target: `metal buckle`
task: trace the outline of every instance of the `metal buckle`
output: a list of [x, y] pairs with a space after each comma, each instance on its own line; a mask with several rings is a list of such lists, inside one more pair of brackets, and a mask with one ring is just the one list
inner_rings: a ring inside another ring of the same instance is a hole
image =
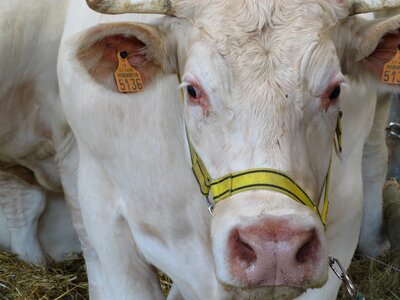
[[389, 134], [400, 139], [400, 123], [392, 122], [390, 122], [386, 129], [388, 131], [388, 135]]
[[210, 213], [212, 217], [213, 214], [213, 211], [215, 207], [215, 203], [211, 202], [208, 197], [209, 196], [204, 196], [205, 201], [207, 205], [209, 213]]
[[[332, 270], [337, 277], [344, 283], [348, 292], [351, 297], [351, 299], [364, 299], [364, 297], [360, 295], [358, 289], [356, 286], [348, 275], [343, 267], [339, 261], [335, 258], [329, 257], [329, 265]], [[336, 264], [339, 268], [339, 270], [335, 268]]]

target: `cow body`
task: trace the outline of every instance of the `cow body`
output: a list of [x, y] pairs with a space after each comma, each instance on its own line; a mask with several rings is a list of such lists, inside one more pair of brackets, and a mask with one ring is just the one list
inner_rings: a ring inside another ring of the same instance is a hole
[[[1, 198], [1, 200], [8, 200], [2, 206], [0, 210], [0, 248], [17, 254], [19, 258], [27, 262], [44, 265], [48, 262], [46, 256], [48, 256], [56, 261], [61, 261], [71, 254], [81, 252], [80, 244], [73, 226], [70, 213], [65, 201], [63, 193], [56, 193], [48, 192], [43, 196], [43, 192], [34, 187], [22, 188], [17, 186], [17, 198], [12, 198], [11, 185], [2, 183], [1, 188], [1, 192], [7, 192], [7, 197]], [[45, 197], [44, 206], [39, 206], [41, 212], [39, 213], [33, 209], [37, 209], [36, 197]], [[6, 216], [10, 213], [11, 209], [11, 217]], [[21, 196], [24, 191], [28, 193]]]
[[[303, 4], [299, 1], [271, 4], [234, 1], [214, 3], [208, 8], [198, 4], [179, 11], [183, 18], [177, 19], [151, 16], [142, 20], [161, 23], [155, 26], [137, 25], [138, 16], [108, 17], [91, 12], [82, 1], [71, 1], [58, 66], [63, 108], [75, 135], [71, 133], [60, 105], [54, 67], [67, 2], [49, 5], [49, 11], [58, 12], [44, 17], [35, 5], [25, 7], [36, 18], [38, 38], [29, 33], [15, 48], [3, 46], [9, 50], [2, 61], [5, 70], [12, 70], [2, 77], [2, 121], [12, 114], [18, 116], [13, 124], [5, 122], [2, 127], [1, 161], [8, 165], [28, 168], [34, 175], [34, 185], [4, 172], [5, 187], [13, 187], [13, 197], [3, 198], [1, 204], [7, 209], [17, 203], [24, 212], [33, 212], [17, 235], [14, 249], [23, 257], [28, 248], [20, 246], [33, 237], [33, 256], [25, 259], [40, 261], [44, 258], [34, 233], [49, 190], [59, 190], [62, 183], [75, 226], [78, 231], [87, 266], [91, 299], [162, 299], [154, 266], [166, 272], [175, 282], [169, 299], [265, 299], [335, 299], [340, 282], [328, 271], [327, 254], [337, 257], [347, 268], [357, 243], [363, 214], [363, 181], [373, 183], [364, 186], [364, 192], [375, 196], [367, 197], [360, 248], [377, 255], [386, 245], [380, 233], [381, 225], [380, 194], [385, 165], [385, 148], [380, 146], [382, 136], [379, 132], [387, 108], [376, 101], [374, 84], [362, 84], [364, 68], [357, 65], [352, 71], [352, 58], [344, 55], [359, 49], [348, 46], [351, 33], [339, 29], [357, 27], [357, 22], [346, 24], [344, 3], [332, 8], [328, 3], [315, 0]], [[317, 203], [332, 156], [331, 201], [326, 234], [318, 216], [309, 209], [278, 193], [261, 190], [254, 190], [235, 195], [216, 205], [213, 218], [209, 214], [192, 172], [186, 131], [214, 180], [229, 173], [255, 168], [273, 168], [290, 174]], [[127, 51], [130, 63], [141, 72], [145, 86], [144, 93], [125, 95], [117, 93], [113, 76], [118, 51]], [[329, 96], [344, 82], [339, 108], [343, 111], [343, 154], [331, 156], [333, 139], [339, 105], [338, 97]], [[54, 246], [54, 228], [48, 233], [45, 228], [42, 243]], [[374, 52], [377, 42], [364, 52], [357, 60]], [[182, 103], [178, 85], [187, 90]], [[387, 31], [393, 30], [395, 25], [381, 26]], [[3, 9], [18, 8], [8, 4]], [[371, 159], [377, 164], [369, 169]], [[12, 60], [16, 52], [19, 60]]]
[[[340, 283], [328, 269], [328, 254], [339, 259], [347, 269], [357, 244], [363, 213], [363, 178], [379, 183], [370, 187], [376, 196], [381, 190], [381, 177], [385, 168], [384, 158], [379, 160], [379, 168], [362, 174], [362, 166], [386, 151], [380, 147], [375, 153], [368, 152], [382, 136], [374, 134], [374, 116], [377, 106], [375, 82], [360, 61], [373, 53], [383, 35], [397, 26], [395, 18], [375, 32], [377, 42], [352, 45], [352, 34], [358, 30], [358, 21], [346, 20], [346, 6], [342, 2], [333, 6], [325, 1], [255, 3], [251, 1], [213, 2], [207, 6], [185, 2], [176, 19], [166, 18], [156, 27], [132, 23], [137, 17], [129, 16], [107, 17], [90, 12], [79, 0], [70, 5], [58, 66], [63, 108], [79, 145], [78, 200], [84, 226], [80, 230], [88, 272], [91, 297], [95, 299], [162, 299], [153, 265], [168, 274], [175, 283], [169, 299], [293, 299], [335, 299]], [[314, 201], [318, 201], [331, 156], [332, 160], [330, 205], [326, 234], [318, 216], [306, 207], [272, 191], [254, 190], [235, 195], [217, 204], [212, 218], [208, 213], [198, 183], [192, 173], [186, 130], [213, 179], [229, 173], [260, 167], [274, 168], [286, 172], [303, 186]], [[134, 94], [118, 94], [113, 75], [116, 68], [118, 51], [128, 51], [129, 62], [141, 72], [145, 83], [145, 92]], [[374, 216], [375, 227], [361, 237], [361, 248], [378, 253], [386, 246], [380, 231], [379, 195], [365, 207], [379, 207]], [[339, 106], [335, 88], [344, 82], [339, 108], [343, 111], [343, 154], [332, 156], [334, 133]], [[177, 85], [187, 90], [183, 103]], [[367, 139], [373, 146], [363, 149]], [[182, 84], [176, 77], [177, 72], [182, 76]], [[375, 121], [385, 118], [382, 112]]]
[[66, 10], [61, 8], [56, 14], [56, 5], [51, 6], [49, 1], [40, 6], [27, 2], [28, 7], [21, 10], [21, 14], [16, 14], [24, 2], [1, 3], [1, 10], [4, 15], [1, 21], [2, 37], [0, 46], [2, 50], [1, 61], [1, 80], [0, 93], [2, 109], [1, 114], [1, 142], [0, 157], [2, 162], [18, 164], [32, 170], [40, 184], [51, 190], [61, 190], [61, 184], [54, 158], [55, 154], [50, 119], [48, 112], [44, 107], [45, 102], [57, 101], [58, 89], [55, 68], [57, 56], [57, 48], [60, 42]]
[[[0, 107], [0, 202], [2, 221], [6, 221], [7, 226], [1, 228], [2, 247], [17, 253], [19, 257], [30, 263], [45, 263], [45, 254], [50, 254], [53, 258], [62, 259], [67, 253], [79, 251], [79, 243], [71, 223], [71, 218], [65, 203], [61, 200], [62, 194], [55, 195], [54, 192], [62, 192], [60, 172], [56, 162], [56, 150], [68, 132], [68, 127], [62, 117], [56, 70], [57, 55], [66, 16], [67, 1], [43, 1], [39, 4], [32, 1], [14, 1], [0, 4], [1, 17], [0, 24], [1, 31], [0, 48]], [[45, 209], [47, 213], [40, 219], [39, 232], [45, 253], [40, 245], [37, 230], [39, 219]], [[47, 198], [57, 199], [46, 209]]]

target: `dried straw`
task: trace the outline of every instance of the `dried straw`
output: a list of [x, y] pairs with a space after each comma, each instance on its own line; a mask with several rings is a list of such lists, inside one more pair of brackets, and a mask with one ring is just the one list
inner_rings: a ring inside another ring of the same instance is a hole
[[[0, 300], [84, 300], [88, 299], [88, 287], [84, 261], [81, 255], [72, 255], [61, 263], [54, 263], [53, 261], [47, 269], [40, 266], [30, 265], [17, 259], [15, 255], [4, 251], [0, 250]], [[160, 284], [165, 295], [167, 295], [171, 287], [171, 281], [167, 276], [159, 272]]]
[[[53, 264], [46, 270], [41, 267], [29, 265], [18, 260], [14, 255], [0, 250], [0, 299], [3, 300], [77, 300], [88, 299], [87, 284], [84, 262], [81, 256], [72, 256], [62, 263]], [[349, 273], [352, 278], [366, 298], [370, 300], [400, 300], [400, 280], [399, 255], [394, 253], [390, 253], [377, 259], [356, 255], [353, 260]], [[171, 282], [164, 274], [160, 273], [160, 283], [165, 294], [167, 294], [171, 286]], [[348, 300], [349, 297], [343, 286], [337, 299], [342, 300]]]
[[79, 300], [88, 299], [87, 290], [88, 286], [84, 264], [82, 257], [76, 255], [69, 257], [62, 263], [51, 263], [47, 270], [42, 267], [29, 265], [17, 259], [15, 255], [0, 250], [0, 300], [23, 300], [27, 299], [31, 300], [58, 300], [62, 299]]
[[[352, 279], [366, 299], [371, 300], [400, 300], [400, 258], [399, 254], [392, 251], [381, 257], [377, 258], [368, 257], [357, 254], [353, 257], [352, 263], [349, 272], [349, 274]], [[344, 287], [342, 286], [338, 299], [341, 300], [346, 300], [350, 299]]]

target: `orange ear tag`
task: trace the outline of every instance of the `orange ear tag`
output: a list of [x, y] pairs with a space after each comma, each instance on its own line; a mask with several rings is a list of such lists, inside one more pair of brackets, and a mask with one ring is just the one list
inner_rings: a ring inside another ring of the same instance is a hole
[[121, 93], [129, 93], [144, 92], [144, 85], [140, 73], [135, 69], [131, 66], [127, 58], [127, 51], [120, 51], [117, 53], [118, 61], [118, 66], [114, 74], [114, 75], [118, 90]]
[[384, 65], [384, 67], [382, 77], [382, 81], [383, 83], [400, 85], [400, 51], [398, 48], [396, 55], [388, 62]]

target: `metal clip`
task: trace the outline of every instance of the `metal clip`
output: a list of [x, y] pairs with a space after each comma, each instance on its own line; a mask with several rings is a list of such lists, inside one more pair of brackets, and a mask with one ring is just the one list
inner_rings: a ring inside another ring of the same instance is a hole
[[213, 215], [213, 211], [215, 207], [215, 204], [209, 200], [208, 196], [204, 196], [205, 201], [207, 205], [209, 212], [211, 215], [211, 216]]
[[389, 134], [400, 139], [400, 123], [392, 122], [386, 127], [386, 129]]
[[[352, 281], [339, 261], [335, 258], [329, 257], [329, 265], [332, 270], [337, 277], [344, 283], [349, 294], [350, 295], [352, 300], [359, 300], [366, 299], [359, 293], [358, 289]], [[335, 268], [335, 264], [336, 265], [340, 268], [339, 269]]]

